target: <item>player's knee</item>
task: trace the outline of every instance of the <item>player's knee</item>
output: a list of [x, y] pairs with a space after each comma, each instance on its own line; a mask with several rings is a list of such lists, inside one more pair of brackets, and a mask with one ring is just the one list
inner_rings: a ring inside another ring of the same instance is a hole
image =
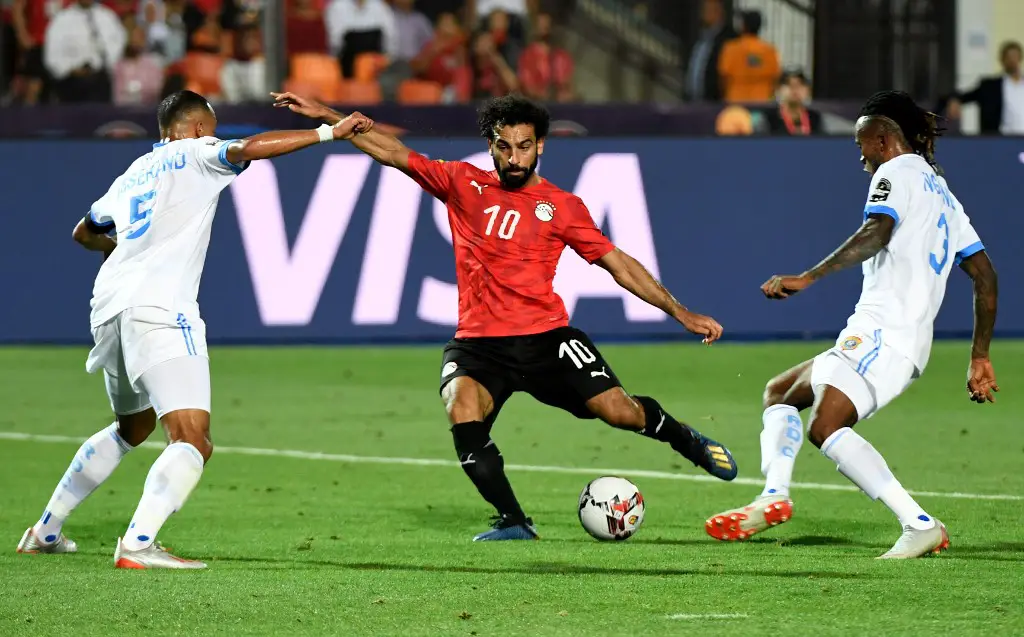
[[767, 409], [773, 406], [784, 404], [786, 396], [789, 386], [785, 378], [777, 377], [772, 379], [766, 384], [763, 394], [763, 408]]
[[136, 447], [143, 443], [152, 433], [155, 430], [157, 421], [155, 411], [151, 408], [135, 414], [117, 416], [118, 428], [118, 433], [123, 440], [132, 447]]
[[587, 406], [597, 417], [610, 426], [621, 429], [642, 430], [646, 424], [642, 407], [621, 389], [615, 389], [604, 393], [588, 401]]
[[831, 422], [818, 418], [814, 418], [810, 424], [807, 434], [807, 439], [816, 447], [820, 449], [826, 440], [834, 433], [843, 426], [841, 423]]
[[467, 377], [459, 377], [448, 383], [442, 391], [442, 397], [450, 423], [454, 424], [485, 420], [489, 412], [487, 399], [482, 395], [482, 386]]
[[208, 462], [213, 452], [213, 444], [210, 438], [209, 413], [201, 410], [192, 409], [174, 411], [164, 415], [163, 422], [167, 430], [169, 442], [185, 442], [195, 447], [204, 458], [204, 462]]

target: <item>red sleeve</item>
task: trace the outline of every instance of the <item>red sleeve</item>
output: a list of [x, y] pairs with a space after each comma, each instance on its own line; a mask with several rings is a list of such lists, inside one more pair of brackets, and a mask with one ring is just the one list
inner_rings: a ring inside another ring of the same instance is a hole
[[455, 171], [459, 162], [446, 162], [442, 160], [432, 160], [411, 150], [408, 161], [408, 173], [422, 188], [442, 202], [447, 202], [452, 187]]
[[566, 244], [589, 263], [595, 262], [615, 249], [614, 245], [602, 232], [594, 222], [588, 210], [581, 200], [574, 197], [568, 201], [567, 219], [562, 231], [562, 238]]

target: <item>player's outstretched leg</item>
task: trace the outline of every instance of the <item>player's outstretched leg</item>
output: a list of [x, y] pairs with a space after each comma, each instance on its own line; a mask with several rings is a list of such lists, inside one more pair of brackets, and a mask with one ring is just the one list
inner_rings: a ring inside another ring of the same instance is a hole
[[634, 430], [645, 436], [668, 444], [678, 453], [713, 476], [729, 482], [736, 477], [738, 469], [731, 453], [724, 445], [703, 435], [693, 428], [676, 420], [672, 415], [665, 411], [655, 399], [643, 396], [629, 396], [620, 386], [605, 391], [587, 401], [587, 408], [605, 422], [617, 428]]
[[[879, 558], [883, 559], [909, 559], [940, 552], [950, 545], [945, 525], [925, 512], [896, 479], [883, 457], [871, 444], [851, 428], [858, 420], [857, 409], [847, 395], [832, 385], [825, 385], [821, 389], [812, 417], [808, 435], [811, 441], [827, 457], [836, 463], [838, 471], [848, 478], [873, 500], [881, 500], [898, 518], [903, 529], [902, 535], [892, 548]], [[846, 382], [864, 382], [859, 376]]]
[[450, 421], [454, 445], [462, 467], [483, 498], [496, 509], [498, 516], [492, 529], [474, 537], [474, 541], [531, 540], [538, 537], [531, 519], [527, 517], [520, 506], [504, 471], [504, 463], [501, 453], [490, 436], [491, 427], [485, 420], [493, 408], [492, 400], [486, 389], [479, 383], [466, 375], [454, 379], [445, 385], [442, 394]]
[[201, 478], [205, 464], [212, 455], [213, 447], [210, 437], [209, 388], [209, 370], [207, 358], [199, 356], [175, 359], [159, 364], [142, 374], [139, 381], [150, 397], [168, 435], [169, 444], [151, 467], [140, 502], [123, 538], [119, 538], [115, 554], [116, 568], [140, 569], [157, 568], [194, 569], [207, 567], [203, 562], [181, 559], [170, 554], [156, 540], [156, 536], [170, 515], [181, 509]]
[[72, 553], [77, 551], [77, 544], [63, 535], [63, 525], [72, 512], [112, 474], [126, 453], [146, 439], [155, 427], [156, 418], [152, 408], [139, 413], [119, 416], [115, 422], [90, 437], [77, 451], [69, 467], [53, 493], [40, 519], [36, 524], [25, 531], [17, 547], [17, 553]]
[[796, 457], [804, 440], [803, 427], [799, 412], [813, 405], [814, 397], [810, 382], [810, 377], [813, 361], [807, 361], [773, 378], [767, 385], [763, 397], [762, 432], [760, 436], [761, 458], [761, 470], [766, 479], [762, 492], [750, 504], [720, 512], [707, 519], [704, 530], [711, 536], [722, 541], [741, 541], [772, 527], [785, 523], [792, 517], [793, 505], [790, 495], [790, 485]]

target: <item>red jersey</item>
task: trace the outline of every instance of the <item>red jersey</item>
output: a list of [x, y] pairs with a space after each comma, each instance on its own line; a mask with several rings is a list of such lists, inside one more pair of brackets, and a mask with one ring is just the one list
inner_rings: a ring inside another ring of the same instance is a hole
[[467, 163], [431, 160], [412, 151], [409, 157], [409, 173], [421, 187], [447, 205], [455, 255], [459, 298], [457, 338], [500, 337], [535, 334], [568, 325], [568, 316], [561, 298], [552, 289], [557, 264], [567, 245], [591, 264], [615, 248], [595, 224], [582, 200], [542, 179], [538, 184], [517, 189], [503, 189], [495, 171], [487, 172]]

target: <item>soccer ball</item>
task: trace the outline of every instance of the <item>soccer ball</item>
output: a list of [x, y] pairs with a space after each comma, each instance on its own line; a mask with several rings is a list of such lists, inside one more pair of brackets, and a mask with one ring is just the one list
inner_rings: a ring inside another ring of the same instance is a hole
[[579, 499], [579, 518], [583, 527], [590, 535], [599, 540], [625, 540], [634, 534], [643, 522], [645, 508], [643, 496], [634, 484], [623, 478], [611, 476], [604, 476], [591, 481], [583, 490]]

